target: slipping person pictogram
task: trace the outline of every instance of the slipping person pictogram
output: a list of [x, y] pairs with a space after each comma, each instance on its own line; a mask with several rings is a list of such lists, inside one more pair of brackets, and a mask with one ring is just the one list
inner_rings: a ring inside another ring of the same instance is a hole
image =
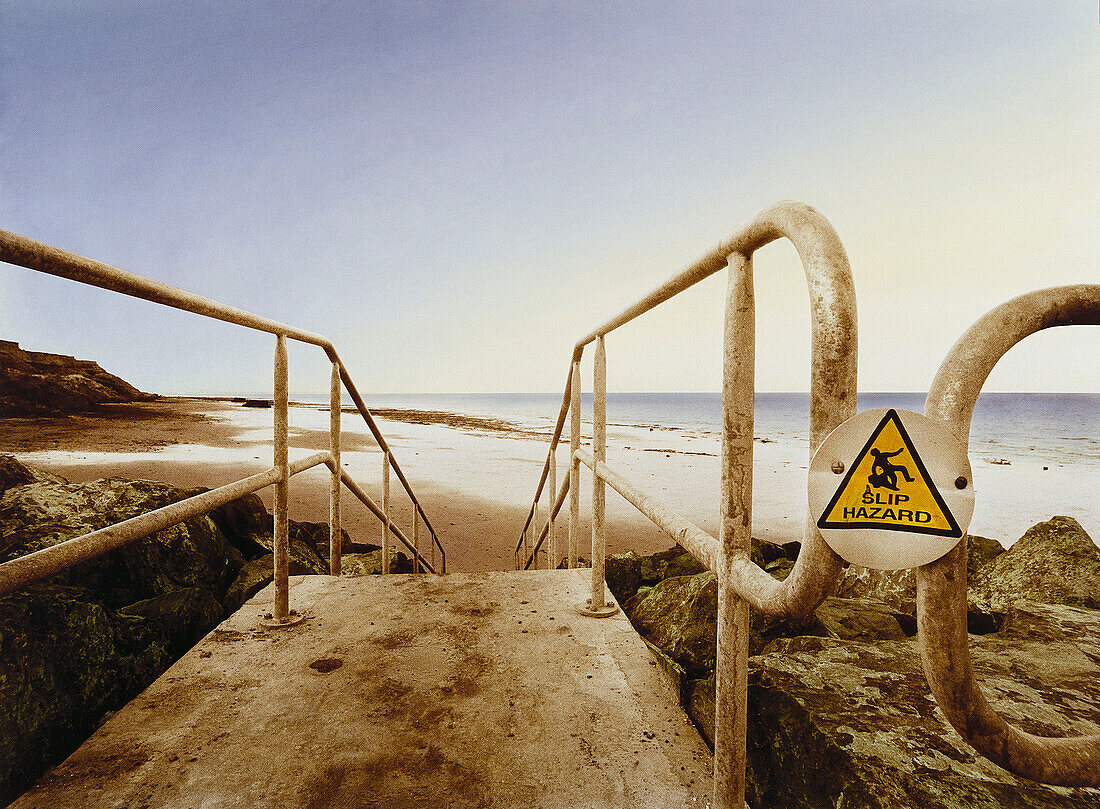
[[906, 482], [913, 483], [914, 479], [910, 475], [906, 467], [899, 464], [892, 464], [888, 459], [900, 454], [904, 447], [888, 453], [872, 448], [868, 451], [874, 460], [872, 470], [868, 477], [868, 483], [876, 488], [886, 488], [897, 492], [897, 475], [900, 471]]

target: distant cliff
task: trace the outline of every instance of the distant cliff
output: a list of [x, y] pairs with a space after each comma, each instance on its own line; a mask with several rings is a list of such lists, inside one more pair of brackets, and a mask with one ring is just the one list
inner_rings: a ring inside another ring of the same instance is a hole
[[16, 342], [0, 340], [0, 416], [28, 416], [66, 414], [89, 410], [97, 405], [151, 400], [157, 398], [155, 394], [144, 393], [118, 377], [106, 372], [94, 361], [78, 360], [73, 357], [40, 352], [24, 351]]

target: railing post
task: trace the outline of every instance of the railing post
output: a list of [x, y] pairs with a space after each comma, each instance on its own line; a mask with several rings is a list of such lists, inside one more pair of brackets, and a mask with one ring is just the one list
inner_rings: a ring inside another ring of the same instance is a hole
[[420, 563], [419, 526], [420, 523], [419, 515], [414, 502], [413, 515], [413, 540], [414, 550], [413, 573], [421, 573]]
[[389, 509], [390, 499], [390, 455], [389, 451], [384, 451], [382, 459], [383, 463], [382, 470], [382, 508], [384, 516], [381, 532], [382, 540], [382, 574], [390, 574], [390, 513]]
[[547, 536], [548, 558], [548, 569], [555, 569], [558, 563], [554, 509], [557, 498], [556, 461], [556, 444], [551, 449], [549, 461], [549, 474], [548, 479], [550, 504], [548, 515]]
[[580, 461], [574, 456], [580, 447], [581, 431], [581, 388], [580, 361], [578, 357], [572, 364], [571, 391], [570, 452], [569, 466], [570, 484], [570, 511], [568, 541], [568, 567], [572, 569], [577, 567], [580, 517], [580, 494], [579, 490], [580, 470]]
[[334, 576], [341, 575], [342, 538], [340, 509], [341, 485], [340, 471], [341, 467], [341, 389], [340, 367], [338, 363], [333, 363], [330, 384], [330, 451], [333, 461], [330, 489], [329, 525], [330, 533], [330, 573]]
[[742, 809], [745, 805], [749, 605], [730, 585], [730, 569], [736, 558], [750, 556], [751, 535], [755, 367], [755, 311], [751, 259], [735, 252], [727, 259], [729, 269], [724, 347], [721, 471], [720, 541], [722, 548], [718, 594], [714, 760], [714, 805], [720, 809]]
[[289, 467], [288, 462], [288, 366], [286, 337], [280, 333], [276, 338], [276, 347], [274, 363], [274, 451], [273, 466], [280, 471], [280, 479], [275, 483], [274, 498], [273, 570], [275, 590], [274, 620], [280, 622], [289, 621], [288, 569], [289, 565], [288, 500]]
[[601, 334], [596, 341], [594, 361], [593, 416], [593, 484], [592, 507], [593, 513], [591, 559], [591, 594], [581, 611], [595, 617], [607, 617], [618, 611], [616, 606], [605, 603], [605, 562], [606, 542], [605, 499], [606, 485], [599, 473], [599, 467], [606, 461], [606, 358], [604, 338]]
[[436, 564], [436, 539], [434, 533], [431, 533], [431, 561], [432, 569], [435, 570], [437, 569]]

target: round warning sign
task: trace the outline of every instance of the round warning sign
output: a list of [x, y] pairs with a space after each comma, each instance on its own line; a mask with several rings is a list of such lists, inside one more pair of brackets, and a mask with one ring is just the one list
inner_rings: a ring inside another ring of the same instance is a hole
[[958, 543], [970, 522], [974, 506], [974, 489], [968, 457], [959, 441], [940, 423], [912, 411], [881, 408], [863, 411], [842, 423], [821, 443], [809, 467], [809, 505], [812, 518], [829, 546], [848, 562], [875, 569], [897, 569], [921, 566], [941, 557]]

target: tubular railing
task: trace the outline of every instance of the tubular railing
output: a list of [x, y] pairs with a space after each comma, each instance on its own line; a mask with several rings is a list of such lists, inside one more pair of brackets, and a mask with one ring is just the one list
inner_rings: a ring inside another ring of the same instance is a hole
[[[744, 806], [749, 606], [775, 616], [798, 617], [809, 613], [824, 600], [840, 575], [842, 563], [807, 517], [803, 547], [788, 578], [781, 583], [750, 560], [755, 344], [755, 314], [752, 279], [752, 252], [784, 236], [794, 244], [803, 262], [810, 295], [812, 338], [810, 456], [830, 431], [856, 412], [856, 298], [847, 256], [832, 226], [811, 207], [787, 201], [763, 210], [720, 245], [575, 343], [560, 411], [534, 499], [516, 549], [518, 567], [529, 568], [549, 535], [567, 492], [570, 496], [567, 564], [576, 567], [579, 542], [579, 471], [582, 464], [592, 471], [591, 595], [581, 611], [597, 616], [612, 614], [616, 608], [605, 603], [604, 559], [606, 550], [605, 485], [613, 488], [719, 577], [716, 683], [714, 804], [725, 809]], [[606, 464], [606, 335], [720, 270], [729, 267], [724, 347], [720, 538], [714, 538], [636, 486]], [[556, 473], [554, 460], [567, 414], [571, 417], [569, 476], [547, 507], [547, 525], [535, 535], [535, 512], [547, 480]], [[586, 346], [595, 342], [593, 390], [593, 451], [580, 450], [580, 363]], [[557, 555], [547, 554], [550, 568], [557, 564]]]
[[[275, 485], [273, 542], [275, 601], [273, 618], [276, 623], [290, 623], [288, 571], [289, 536], [287, 507], [289, 478], [323, 463], [330, 469], [329, 558], [331, 575], [341, 574], [340, 486], [347, 487], [381, 522], [383, 573], [390, 573], [391, 536], [395, 536], [412, 553], [415, 571], [437, 572], [436, 554], [439, 550], [439, 572], [446, 571], [446, 553], [411, 486], [331, 342], [326, 338], [118, 268], [0, 229], [0, 261], [64, 278], [275, 335], [273, 467], [266, 471], [108, 527], [46, 548], [0, 565], [0, 596], [32, 582], [211, 510], [244, 495]], [[290, 339], [322, 348], [332, 365], [330, 391], [330, 449], [293, 462], [288, 460], [288, 375], [286, 341]], [[342, 389], [347, 391], [383, 454], [383, 503], [380, 508], [341, 468], [340, 432]], [[409, 497], [413, 510], [413, 541], [392, 520], [389, 499], [389, 475], [391, 468]], [[430, 536], [430, 560], [421, 552], [419, 540], [421, 522]]]
[[[812, 346], [810, 414], [810, 459], [829, 432], [855, 413], [857, 338], [855, 293], [847, 256], [832, 226], [812, 208], [787, 201], [765, 209], [702, 258], [576, 342], [573, 350], [562, 402], [544, 467], [515, 551], [517, 568], [529, 569], [543, 552], [549, 568], [560, 561], [554, 524], [568, 493], [570, 504], [566, 564], [577, 566], [579, 539], [579, 469], [582, 464], [592, 471], [591, 595], [581, 611], [594, 616], [612, 615], [616, 607], [605, 604], [604, 560], [606, 549], [604, 486], [610, 486], [718, 576], [719, 587], [714, 744], [714, 806], [728, 809], [744, 807], [747, 716], [748, 626], [750, 607], [771, 616], [795, 618], [811, 613], [833, 589], [844, 563], [825, 542], [807, 513], [801, 550], [789, 577], [780, 582], [750, 560], [752, 507], [755, 341], [752, 252], [776, 239], [789, 238], [802, 259], [810, 295]], [[729, 267], [725, 316], [719, 538], [712, 537], [606, 464], [606, 335], [716, 272]], [[1054, 784], [1100, 785], [1100, 737], [1040, 740], [1017, 731], [994, 714], [973, 686], [966, 648], [965, 541], [946, 557], [920, 569], [921, 648], [932, 691], [957, 729], [984, 755], [1013, 771]], [[1040, 328], [1071, 322], [1098, 322], [1100, 287], [1073, 287], [1052, 302], [1039, 296], [1011, 339], [1012, 303], [1001, 320], [981, 321], [961, 341], [944, 365], [925, 407], [929, 415], [946, 421], [965, 439], [974, 400], [989, 369], [1015, 341]], [[595, 342], [592, 452], [581, 450], [580, 363], [585, 347]], [[556, 453], [567, 415], [570, 419], [569, 476], [556, 488]], [[971, 332], [982, 332], [991, 348], [969, 349]], [[545, 523], [537, 516], [544, 489], [547, 495]]]
[[[967, 588], [967, 540], [965, 536], [947, 555], [917, 569], [917, 603], [918, 635], [924, 671], [933, 694], [951, 725], [980, 753], [1005, 769], [1033, 780], [1065, 786], [1100, 786], [1100, 734], [1053, 738], [1031, 735], [1006, 722], [989, 704], [977, 686], [969, 655], [966, 622]], [[1070, 325], [1100, 325], [1100, 285], [1076, 285], [1029, 292], [996, 307], [972, 325], [955, 344], [939, 368], [924, 404], [925, 415], [943, 422], [965, 448], [968, 444], [972, 413], [981, 389], [997, 361], [1013, 346], [1031, 334], [1047, 328]]]

